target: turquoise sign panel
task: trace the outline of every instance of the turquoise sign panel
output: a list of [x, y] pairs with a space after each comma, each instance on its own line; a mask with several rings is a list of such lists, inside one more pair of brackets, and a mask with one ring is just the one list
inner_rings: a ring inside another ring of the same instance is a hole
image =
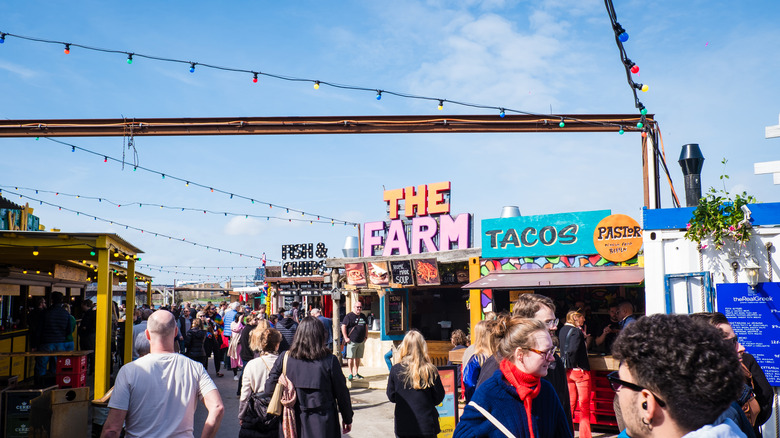
[[593, 237], [597, 224], [603, 219], [612, 214], [610, 210], [593, 211], [507, 218], [486, 219], [482, 221], [482, 258], [496, 258], [596, 254]]

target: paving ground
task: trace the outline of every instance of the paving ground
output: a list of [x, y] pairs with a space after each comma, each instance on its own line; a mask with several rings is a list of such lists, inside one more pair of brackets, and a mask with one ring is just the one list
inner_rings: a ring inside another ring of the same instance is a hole
[[[352, 432], [343, 436], [353, 438], [371, 438], [393, 436], [394, 405], [388, 401], [385, 392], [387, 373], [387, 368], [361, 368], [360, 372], [367, 378], [360, 380], [356, 380], [349, 384], [353, 407], [355, 413]], [[238, 405], [238, 397], [236, 396], [237, 382], [233, 380], [232, 373], [225, 373], [225, 377], [221, 378], [214, 377], [213, 361], [209, 361], [209, 371], [221, 393], [226, 409], [226, 413], [219, 431], [217, 437], [228, 437], [233, 438], [238, 436], [239, 428], [237, 419]], [[195, 437], [199, 436], [207, 414], [205, 408], [200, 404], [195, 417]], [[594, 438], [609, 438], [617, 436], [614, 431], [596, 431], [592, 434]]]

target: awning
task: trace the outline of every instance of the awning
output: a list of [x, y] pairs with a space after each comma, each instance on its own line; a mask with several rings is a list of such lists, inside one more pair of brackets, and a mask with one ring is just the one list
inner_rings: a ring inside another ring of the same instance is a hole
[[481, 278], [462, 287], [464, 289], [512, 289], [550, 287], [585, 286], [624, 285], [639, 285], [644, 279], [644, 268], [637, 266], [632, 267], [603, 267], [556, 269], [528, 269], [492, 272]]

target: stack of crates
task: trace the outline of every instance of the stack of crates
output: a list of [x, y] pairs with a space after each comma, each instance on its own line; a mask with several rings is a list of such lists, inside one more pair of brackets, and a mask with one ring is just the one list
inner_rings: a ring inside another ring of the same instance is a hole
[[87, 355], [79, 356], [62, 356], [57, 358], [56, 377], [56, 383], [59, 388], [78, 388], [86, 386], [87, 362]]
[[35, 398], [46, 392], [57, 388], [55, 387], [49, 387], [47, 388], [35, 389], [31, 388], [23, 389], [9, 389], [2, 392], [3, 405], [2, 414], [3, 425], [2, 430], [2, 436], [8, 438], [17, 438], [28, 437], [32, 429], [30, 421], [30, 417], [32, 404], [31, 401]]

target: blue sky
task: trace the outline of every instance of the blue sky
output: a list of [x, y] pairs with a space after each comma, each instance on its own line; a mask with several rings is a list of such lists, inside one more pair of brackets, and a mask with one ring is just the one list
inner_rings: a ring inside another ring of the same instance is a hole
[[[0, 31], [112, 49], [542, 113], [636, 113], [603, 1], [403, 1], [391, 2], [97, 2], [3, 2], [0, 6]], [[135, 146], [142, 166], [234, 193], [322, 215], [361, 223], [385, 219], [382, 190], [452, 180], [452, 213], [474, 213], [476, 221], [497, 216], [504, 205], [518, 205], [524, 215], [604, 209], [641, 219], [642, 177], [639, 134], [492, 134], [194, 137], [136, 137]], [[677, 160], [682, 144], [699, 143], [706, 158], [701, 185], [721, 187], [718, 175], [729, 173], [728, 190], [746, 190], [763, 202], [780, 201], [769, 175], [753, 175], [753, 162], [777, 160], [777, 139], [764, 139], [764, 127], [778, 123], [780, 89], [777, 85], [780, 4], [776, 2], [663, 1], [617, 1], [615, 7], [619, 22], [628, 30], [627, 55], [641, 67], [639, 80], [651, 88], [639, 97], [659, 122], [675, 188], [684, 202], [684, 184]], [[62, 47], [9, 38], [0, 48], [0, 116], [7, 119], [428, 114], [482, 114], [486, 111], [448, 105], [439, 113], [435, 103], [341, 90], [261, 77], [256, 85], [247, 74], [202, 69], [190, 74], [187, 66], [139, 59], [127, 66], [124, 56], [73, 49], [65, 56]], [[265, 215], [270, 209], [125, 167], [44, 139], [1, 139], [0, 185], [24, 187], [105, 198], [124, 203], [136, 202]], [[352, 227], [270, 221], [147, 208], [120, 208], [84, 199], [32, 193], [19, 190], [21, 194], [133, 226], [237, 252], [280, 259], [282, 243], [325, 242], [331, 256], [339, 256], [345, 237], [357, 233]], [[45, 225], [68, 231], [115, 232], [145, 251], [142, 263], [166, 266], [222, 266], [221, 270], [172, 268], [177, 274], [141, 268], [162, 283], [198, 278], [186, 272], [232, 275], [236, 282], [253, 269], [226, 267], [255, 266], [258, 261], [203, 249], [111, 225], [11, 196], [14, 202], [31, 202]], [[108, 156], [122, 158], [123, 138], [72, 138], [63, 140]], [[668, 184], [663, 183], [664, 206], [669, 207]]]

